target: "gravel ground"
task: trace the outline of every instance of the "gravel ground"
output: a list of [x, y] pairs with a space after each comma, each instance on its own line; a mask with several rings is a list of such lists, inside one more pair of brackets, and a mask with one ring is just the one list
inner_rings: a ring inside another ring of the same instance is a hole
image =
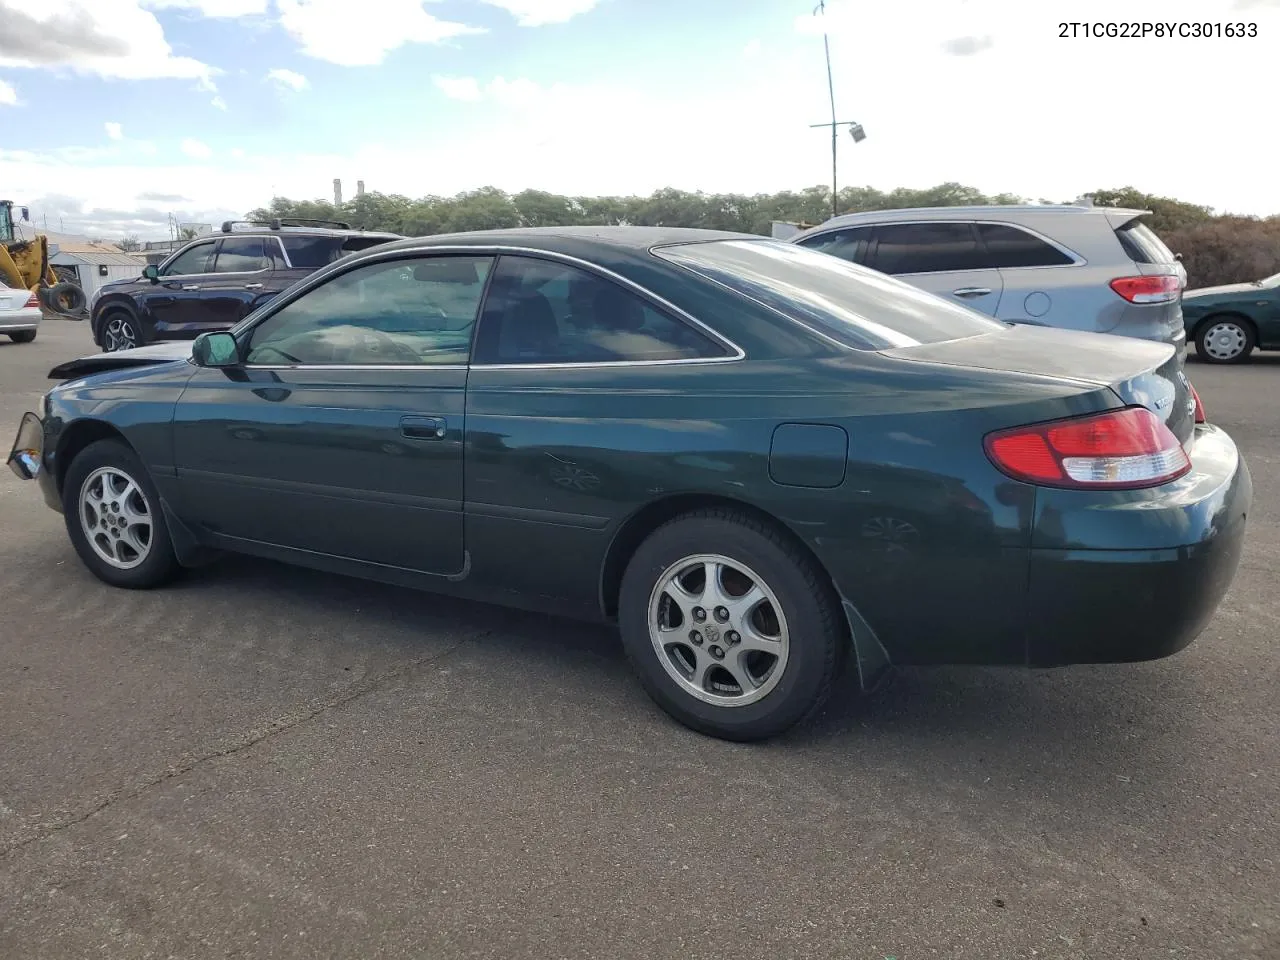
[[[666, 719], [637, 688], [610, 631], [247, 560], [223, 563], [156, 593], [113, 591], [88, 575], [34, 488], [0, 470], [0, 957], [571, 958], [627, 957], [1016, 958], [1280, 958], [1280, 675], [1275, 650], [1280, 630], [1280, 355], [1236, 369], [1190, 368], [1212, 418], [1234, 434], [1254, 470], [1256, 497], [1247, 551], [1231, 593], [1203, 636], [1185, 652], [1159, 663], [1050, 671], [941, 669], [907, 671], [870, 700], [842, 691], [818, 726], [762, 746], [732, 745], [694, 735]], [[44, 388], [53, 362], [93, 350], [86, 325], [51, 319], [31, 346], [0, 341], [0, 429], [10, 431]]]

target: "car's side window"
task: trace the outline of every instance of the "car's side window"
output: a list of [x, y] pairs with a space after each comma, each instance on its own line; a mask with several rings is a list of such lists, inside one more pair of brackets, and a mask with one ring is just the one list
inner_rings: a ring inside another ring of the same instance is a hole
[[818, 235], [799, 241], [798, 245], [836, 256], [851, 262], [862, 264], [867, 264], [872, 226], [862, 226], [838, 230]]
[[212, 272], [219, 273], [244, 273], [270, 269], [272, 263], [265, 253], [263, 237], [234, 237], [223, 239], [217, 253]]
[[291, 302], [254, 327], [247, 338], [246, 363], [253, 365], [337, 364], [342, 365], [414, 365], [465, 364], [469, 360], [473, 330], [488, 275], [493, 265], [493, 257], [451, 255], [400, 259], [363, 265], [334, 277]]
[[182, 253], [161, 272], [161, 276], [180, 276], [208, 273], [215, 246], [214, 240], [195, 245]]
[[1059, 249], [1023, 229], [1008, 224], [982, 223], [976, 226], [986, 248], [988, 266], [1007, 268], [1068, 265], [1074, 262], [1072, 258]]
[[876, 233], [876, 250], [871, 266], [881, 272], [892, 275], [957, 271], [980, 269], [988, 266], [971, 223], [945, 222], [885, 224], [878, 227]]
[[666, 314], [612, 280], [568, 264], [529, 257], [503, 256], [499, 261], [489, 289], [477, 339], [474, 362], [480, 364], [590, 363], [714, 358], [727, 355], [726, 349], [687, 323]]

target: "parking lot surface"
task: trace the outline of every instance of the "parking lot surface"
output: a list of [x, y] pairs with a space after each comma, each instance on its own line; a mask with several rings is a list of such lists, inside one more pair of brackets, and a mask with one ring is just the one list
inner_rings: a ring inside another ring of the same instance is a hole
[[[156, 592], [115, 591], [89, 576], [33, 485], [0, 473], [0, 958], [636, 957], [1007, 958], [1280, 958], [1280, 357], [1263, 355], [1242, 368], [1189, 367], [1211, 417], [1234, 435], [1254, 471], [1255, 504], [1245, 556], [1231, 593], [1201, 639], [1179, 655], [1157, 663], [1040, 671], [965, 668], [904, 671], [874, 696], [860, 700], [848, 680], [818, 724], [766, 745], [744, 746], [703, 738], [667, 720], [633, 682], [612, 631], [246, 560], [228, 559]], [[86, 324], [47, 319], [35, 344], [0, 343], [0, 420], [5, 454], [22, 410], [33, 409], [53, 363], [94, 350]]]

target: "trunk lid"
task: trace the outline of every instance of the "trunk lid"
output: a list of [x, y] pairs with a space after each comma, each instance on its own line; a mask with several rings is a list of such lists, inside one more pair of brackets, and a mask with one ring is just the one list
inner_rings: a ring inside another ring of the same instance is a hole
[[1110, 387], [1126, 405], [1142, 405], [1160, 417], [1185, 447], [1194, 432], [1194, 398], [1183, 368], [1182, 353], [1172, 345], [1144, 340], [1046, 327], [1012, 326], [1003, 331], [987, 335], [880, 351], [885, 355], [899, 359], [1043, 376], [1074, 382], [1089, 388]]
[[30, 292], [24, 289], [14, 289], [0, 284], [0, 311], [8, 312], [23, 309], [30, 299]]

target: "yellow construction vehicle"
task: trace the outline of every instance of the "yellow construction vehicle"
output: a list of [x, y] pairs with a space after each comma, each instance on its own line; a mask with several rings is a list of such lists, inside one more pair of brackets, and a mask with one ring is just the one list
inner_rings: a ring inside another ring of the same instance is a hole
[[[73, 282], [59, 280], [50, 263], [49, 243], [45, 236], [36, 234], [29, 240], [19, 239], [13, 215], [13, 201], [0, 200], [0, 283], [14, 289], [26, 289], [36, 294], [42, 305], [49, 313], [69, 319], [83, 320], [87, 315], [87, 299], [82, 288]], [[29, 219], [25, 208], [21, 208], [23, 220]]]

